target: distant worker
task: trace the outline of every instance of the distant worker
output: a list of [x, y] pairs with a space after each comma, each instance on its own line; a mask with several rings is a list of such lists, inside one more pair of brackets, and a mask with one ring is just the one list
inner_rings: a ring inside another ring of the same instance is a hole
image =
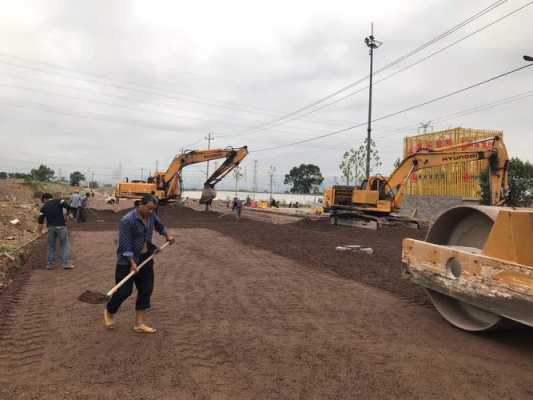
[[90, 194], [86, 193], [81, 199], [80, 206], [78, 210], [78, 222], [84, 223], [87, 221], [87, 217], [89, 204], [89, 198]]
[[44, 220], [46, 220], [48, 231], [48, 249], [46, 269], [51, 270], [54, 264], [56, 244], [56, 240], [59, 240], [61, 251], [61, 258], [64, 269], [74, 269], [73, 265], [69, 263], [69, 244], [67, 227], [65, 225], [64, 210], [70, 211], [70, 207], [64, 199], [54, 199], [52, 195], [48, 193], [44, 193], [41, 198], [43, 205], [41, 208], [38, 220], [39, 227], [38, 232], [44, 235]]
[[104, 313], [104, 323], [107, 328], [113, 328], [114, 324], [113, 318], [123, 302], [131, 295], [134, 283], [137, 289], [136, 313], [133, 331], [140, 333], [155, 333], [156, 329], [145, 324], [145, 310], [150, 308], [150, 301], [154, 283], [154, 264], [152, 260], [139, 270], [137, 266], [153, 254], [157, 247], [151, 242], [154, 229], [171, 243], [175, 242], [154, 212], [157, 200], [152, 195], [146, 194], [140, 201], [140, 205], [126, 214], [121, 220], [119, 228], [119, 235], [115, 276], [116, 284], [132, 271], [138, 272], [115, 293], [107, 304]]
[[78, 220], [78, 210], [80, 206], [81, 202], [81, 198], [78, 190], [76, 190], [71, 194], [70, 199], [70, 211], [72, 216], [74, 220]]
[[238, 220], [240, 220], [242, 209], [242, 201], [237, 197], [235, 197], [233, 201], [232, 210], [234, 212], [237, 219]]

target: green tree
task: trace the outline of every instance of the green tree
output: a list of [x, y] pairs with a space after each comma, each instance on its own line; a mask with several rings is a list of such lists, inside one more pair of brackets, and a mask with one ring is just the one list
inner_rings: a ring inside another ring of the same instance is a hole
[[79, 186], [80, 182], [85, 180], [85, 176], [80, 172], [79, 171], [75, 171], [70, 174], [70, 185], [73, 186]]
[[0, 179], [6, 179], [8, 178], [8, 174], [5, 172], [0, 172]]
[[[516, 207], [529, 207], [533, 201], [533, 165], [527, 161], [523, 161], [518, 158], [512, 158], [509, 162], [509, 195], [507, 201], [508, 205]], [[489, 176], [488, 169], [480, 174], [481, 198], [481, 204], [490, 204], [490, 191]]]
[[[355, 182], [359, 179], [364, 177], [366, 173], [367, 142], [366, 138], [361, 146], [357, 149], [353, 148], [343, 154], [343, 158], [339, 166], [340, 169], [343, 176], [346, 180], [346, 184], [349, 185], [352, 178]], [[382, 164], [375, 142], [371, 139], [370, 146], [370, 173], [381, 166]]]
[[291, 193], [303, 193], [308, 194], [314, 186], [319, 186], [324, 180], [319, 167], [313, 164], [302, 164], [298, 167], [293, 167], [288, 174], [285, 175], [284, 184], [292, 184]]
[[33, 169], [30, 171], [31, 175], [35, 180], [40, 181], [49, 181], [53, 178], [55, 171], [50, 168], [46, 166], [41, 164], [37, 169]]
[[12, 179], [20, 179], [31, 180], [32, 176], [30, 174], [24, 173], [20, 173], [16, 172], [18, 173], [8, 173], [8, 177]]
[[[371, 138], [370, 145], [370, 176], [375, 169], [379, 168], [382, 164], [377, 147], [375, 142]], [[366, 176], [366, 168], [367, 148], [367, 144], [368, 140], [366, 137], [363, 143], [359, 148], [359, 151], [361, 154], [362, 159], [360, 165], [360, 167]]]
[[236, 196], [239, 190], [239, 181], [240, 179], [243, 175], [241, 171], [241, 167], [239, 166], [238, 166], [233, 169], [233, 174], [235, 181], [235, 194]]
[[350, 182], [353, 177], [354, 183], [362, 176], [363, 170], [361, 166], [363, 162], [363, 155], [361, 151], [361, 148], [357, 149], [353, 148], [345, 152], [341, 161], [339, 168], [343, 176], [346, 180], [346, 185], [350, 185]]
[[403, 161], [399, 158], [397, 158], [394, 163], [394, 167], [395, 169], [399, 168], [402, 162]]

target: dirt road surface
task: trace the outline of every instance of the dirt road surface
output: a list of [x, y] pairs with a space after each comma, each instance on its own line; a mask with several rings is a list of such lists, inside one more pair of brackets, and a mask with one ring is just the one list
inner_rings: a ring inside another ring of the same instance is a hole
[[[78, 302], [77, 297], [87, 289], [106, 291], [113, 283], [116, 229], [120, 215], [108, 210], [98, 212], [99, 223], [92, 213], [88, 224], [71, 226], [75, 271], [44, 271], [44, 242], [35, 245], [23, 271], [9, 288], [0, 292], [2, 319], [0, 330], [0, 399], [399, 399], [533, 399], [533, 329], [480, 335], [467, 334], [447, 325], [427, 302], [423, 293], [400, 277], [400, 241], [413, 230], [391, 229], [378, 233], [277, 217], [243, 218], [238, 224], [231, 215], [171, 207], [162, 210], [162, 219], [178, 241], [156, 260], [156, 285], [148, 321], [160, 330], [152, 336], [132, 332], [133, 298], [129, 299], [116, 316], [116, 330], [107, 332], [102, 323], [102, 306]], [[335, 246], [344, 244], [368, 244], [376, 250], [375, 256], [336, 253]]]

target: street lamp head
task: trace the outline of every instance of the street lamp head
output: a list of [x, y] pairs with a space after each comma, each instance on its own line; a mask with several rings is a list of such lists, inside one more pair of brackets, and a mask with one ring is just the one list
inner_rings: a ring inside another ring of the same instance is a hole
[[533, 62], [533, 58], [532, 56], [524, 55], [523, 58], [524, 60], [529, 62]]

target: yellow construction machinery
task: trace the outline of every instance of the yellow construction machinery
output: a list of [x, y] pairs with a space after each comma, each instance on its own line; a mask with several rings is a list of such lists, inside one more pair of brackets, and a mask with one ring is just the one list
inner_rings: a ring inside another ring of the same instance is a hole
[[426, 241], [404, 239], [402, 257], [407, 275], [413, 282], [424, 287], [435, 307], [444, 318], [455, 326], [464, 330], [476, 332], [508, 327], [517, 322], [533, 327], [533, 247], [529, 242], [533, 236], [533, 209], [518, 209], [502, 207], [476, 206], [460, 206], [448, 210], [439, 216], [427, 234]]
[[232, 148], [190, 151], [177, 155], [168, 167], [166, 171], [156, 171], [148, 178], [147, 182], [138, 181], [132, 182], [125, 181], [117, 183], [115, 189], [115, 197], [124, 198], [138, 198], [144, 194], [148, 194], [153, 192], [158, 199], [164, 202], [171, 200], [180, 198], [182, 190], [182, 180], [181, 174], [184, 167], [190, 165], [217, 159], [225, 158], [224, 162], [213, 173], [204, 184], [204, 188], [207, 187], [211, 188], [209, 195], [212, 199], [216, 194], [213, 187], [221, 180], [243, 160], [247, 156], [248, 152], [247, 145], [239, 148]]
[[[395, 213], [400, 209], [403, 188], [412, 174], [422, 169], [439, 166], [482, 160], [489, 160], [491, 205], [497, 205], [503, 203], [508, 187], [508, 157], [506, 149], [500, 134], [489, 138], [447, 147], [433, 149], [422, 149], [404, 159], [399, 166], [388, 178], [380, 175], [371, 177], [363, 182], [360, 187], [346, 186], [334, 186], [326, 189], [324, 193], [324, 210], [330, 213], [330, 223], [338, 224], [360, 225], [377, 229], [381, 224], [391, 224], [400, 223], [418, 226], [418, 221]], [[481, 147], [481, 143], [489, 143], [489, 147]]]

